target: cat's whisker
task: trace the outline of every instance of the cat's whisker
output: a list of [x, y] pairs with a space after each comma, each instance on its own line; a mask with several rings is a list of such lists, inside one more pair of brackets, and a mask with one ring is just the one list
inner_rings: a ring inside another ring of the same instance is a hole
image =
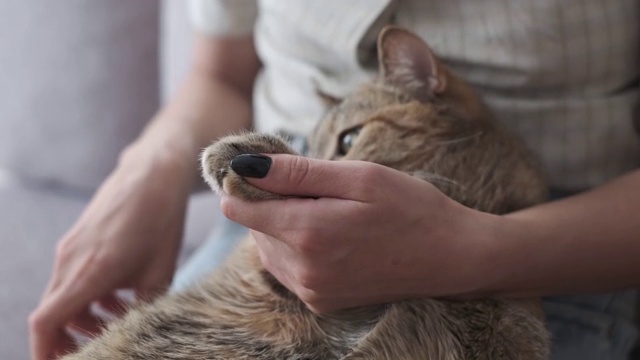
[[484, 133], [481, 131], [474, 134], [467, 136], [455, 139], [440, 141], [436, 142], [437, 145], [449, 145], [471, 140], [480, 137]]
[[467, 187], [449, 178], [437, 174], [424, 171], [413, 171], [411, 175], [426, 181], [443, 184], [456, 186], [465, 191], [467, 191]]

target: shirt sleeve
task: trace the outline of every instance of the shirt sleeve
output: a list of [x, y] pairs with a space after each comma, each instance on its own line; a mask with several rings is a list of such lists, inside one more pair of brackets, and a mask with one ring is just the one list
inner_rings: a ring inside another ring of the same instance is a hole
[[197, 30], [208, 35], [225, 36], [234, 37], [252, 34], [258, 11], [256, 0], [189, 0], [189, 13], [192, 26]]

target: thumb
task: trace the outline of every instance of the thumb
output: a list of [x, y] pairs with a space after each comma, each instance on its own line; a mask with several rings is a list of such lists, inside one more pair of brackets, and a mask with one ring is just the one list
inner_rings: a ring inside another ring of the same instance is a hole
[[366, 201], [366, 188], [372, 189], [370, 180], [379, 178], [384, 172], [384, 166], [361, 161], [338, 161], [320, 160], [299, 156], [284, 154], [274, 154], [269, 156], [259, 155], [239, 155], [232, 160], [231, 167], [238, 175], [242, 176], [251, 184], [266, 191], [287, 196], [318, 197], [328, 197], [362, 201]]

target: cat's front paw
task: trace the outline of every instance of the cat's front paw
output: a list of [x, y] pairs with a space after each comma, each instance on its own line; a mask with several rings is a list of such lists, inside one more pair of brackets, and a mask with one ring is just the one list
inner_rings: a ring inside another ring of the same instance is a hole
[[245, 154], [273, 154], [284, 153], [298, 155], [289, 146], [285, 140], [278, 136], [256, 133], [248, 133], [244, 134], [227, 136], [215, 142], [204, 150], [201, 155], [202, 176], [212, 189], [216, 191], [223, 191], [228, 194], [250, 201], [273, 199], [281, 199], [285, 197], [268, 192], [255, 187], [247, 182], [243, 177], [234, 172], [230, 165], [232, 159], [238, 155]]

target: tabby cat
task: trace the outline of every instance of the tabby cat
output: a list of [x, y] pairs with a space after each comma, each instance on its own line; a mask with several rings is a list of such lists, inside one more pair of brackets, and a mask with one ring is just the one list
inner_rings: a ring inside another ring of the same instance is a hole
[[[122, 319], [110, 324], [103, 334], [66, 360], [93, 359], [115, 360], [134, 359], [239, 359], [288, 360], [363, 359], [371, 360], [426, 359], [435, 360], [478, 359], [488, 360], [517, 359], [548, 359], [548, 335], [541, 318], [538, 300], [514, 301], [494, 298], [460, 302], [430, 299], [409, 300], [318, 315], [308, 310], [300, 300], [282, 286], [261, 266], [253, 240], [247, 238], [222, 268], [186, 292], [167, 295], [151, 303], [134, 308]], [[505, 213], [545, 201], [546, 186], [530, 155], [519, 141], [497, 124], [479, 98], [470, 87], [452, 74], [434, 55], [426, 43], [409, 31], [387, 26], [378, 37], [379, 77], [362, 87], [331, 109], [310, 140], [311, 151], [319, 158], [364, 160], [378, 163], [429, 181], [450, 197], [467, 206], [486, 212]], [[280, 197], [252, 187], [228, 166], [232, 157], [245, 153], [295, 153], [280, 137], [253, 133], [223, 138], [206, 149], [202, 158], [204, 176], [211, 185], [232, 195], [254, 201]]]

